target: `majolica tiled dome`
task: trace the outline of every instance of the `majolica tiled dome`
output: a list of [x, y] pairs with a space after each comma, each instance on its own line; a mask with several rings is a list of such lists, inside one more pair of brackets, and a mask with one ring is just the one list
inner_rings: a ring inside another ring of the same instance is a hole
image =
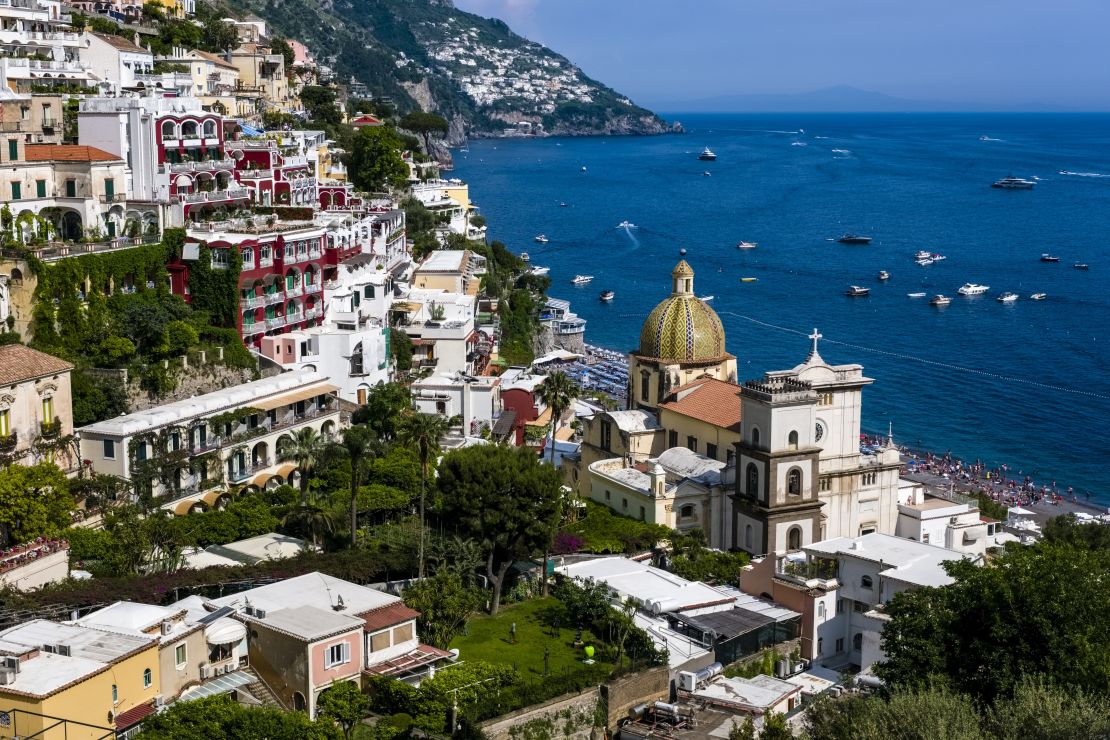
[[687, 261], [681, 260], [672, 272], [673, 284], [672, 295], [657, 305], [649, 315], [642, 328], [640, 337], [639, 356], [681, 362], [698, 362], [719, 360], [725, 356], [725, 335], [721, 321], [715, 311], [693, 294], [693, 271]]

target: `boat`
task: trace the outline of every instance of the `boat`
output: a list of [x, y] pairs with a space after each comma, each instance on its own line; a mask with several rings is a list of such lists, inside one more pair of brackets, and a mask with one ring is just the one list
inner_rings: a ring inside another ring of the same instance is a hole
[[930, 259], [932, 258], [932, 253], [927, 250], [919, 250], [914, 257], [915, 260]]
[[757, 243], [745, 241], [740, 241], [737, 245], [737, 249], [753, 249], [757, 247]]
[[707, 147], [698, 155], [698, 159], [704, 161], [714, 161], [717, 159], [717, 155]]
[[636, 225], [626, 220], [619, 223], [617, 228], [629, 229], [636, 228]]
[[743, 277], [742, 279], [741, 277], [741, 282], [750, 283], [759, 281], [758, 280], [758, 278], [754, 277]]
[[863, 297], [868, 296], [870, 292], [870, 288], [853, 285], [848, 288], [845, 294], [850, 297]]
[[560, 207], [568, 207], [568, 204], [565, 202], [560, 202]]
[[702, 175], [706, 177], [710, 177], [711, 175], [712, 174], [708, 171], [703, 171]]
[[1002, 303], [1011, 303], [1017, 301], [1020, 295], [1012, 292], [1005, 292], [999, 296], [998, 296], [996, 300]]
[[1032, 189], [1037, 183], [1033, 180], [1009, 176], [992, 183], [991, 187], [1003, 189]]
[[583, 285], [588, 283], [593, 280], [593, 275], [577, 275], [571, 280], [572, 284], [579, 285]]
[[848, 233], [836, 240], [840, 243], [845, 244], [870, 244], [872, 237]]
[[1040, 260], [1041, 262], [1050, 263], [1057, 263], [1061, 260], [1058, 256], [1054, 256], [1048, 253], [1042, 253]]
[[915, 292], [911, 293], [908, 293], [907, 296], [911, 298], [916, 298], [925, 297], [927, 293], [923, 292]]
[[605, 302], [610, 302], [614, 299], [615, 295], [614, 291], [610, 290], [606, 290], [601, 292], [599, 297], [600, 301]]
[[966, 283], [957, 290], [960, 295], [967, 296], [981, 295], [989, 291], [990, 286], [970, 283]]
[[887, 281], [890, 277], [889, 272], [885, 270], [881, 270], [878, 274], [878, 279], [881, 281]]
[[698, 299], [699, 300], [706, 303], [711, 302], [714, 298], [716, 296], [710, 295], [706, 295], [704, 296], [699, 296]]
[[946, 256], [940, 254], [934, 253], [931, 255], [931, 259], [935, 262], [936, 261], [941, 261], [946, 259]]
[[1030, 296], [1030, 300], [1038, 301], [1046, 299], [1047, 294], [1043, 293], [1035, 293]]
[[520, 258], [523, 262], [528, 263], [530, 260], [530, 256], [527, 252], [523, 252], [520, 254]]
[[1073, 264], [1073, 269], [1084, 270], [1089, 270], [1089, 265], [1086, 263], [1077, 263]]
[[550, 272], [550, 268], [546, 267], [538, 266], [537, 267], [533, 267], [529, 270], [529, 274], [536, 276], [547, 276]]
[[549, 239], [543, 234], [540, 234], [534, 237], [534, 241], [538, 243], [548, 243]]
[[937, 306], [945, 306], [950, 304], [952, 299], [946, 296], [937, 294], [930, 301], [930, 305]]
[[928, 266], [934, 264], [935, 260], [930, 256], [915, 259], [917, 265], [922, 266]]

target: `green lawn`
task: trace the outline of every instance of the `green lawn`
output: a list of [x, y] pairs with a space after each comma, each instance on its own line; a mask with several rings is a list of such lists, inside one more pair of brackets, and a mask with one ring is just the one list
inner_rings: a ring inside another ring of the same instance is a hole
[[[450, 647], [460, 649], [460, 659], [464, 661], [480, 661], [512, 665], [526, 678], [543, 679], [545, 647], [549, 652], [549, 676], [568, 676], [576, 674], [596, 674], [601, 681], [610, 674], [613, 666], [608, 646], [601, 643], [587, 629], [583, 633], [583, 639], [587, 645], [595, 645], [594, 664], [587, 666], [582, 661], [585, 656], [583, 649], [574, 647], [575, 629], [563, 626], [558, 637], [550, 625], [550, 616], [562, 610], [558, 599], [548, 598], [527, 601], [503, 607], [495, 617], [484, 615], [469, 620], [467, 633], [453, 640]], [[510, 642], [510, 626], [516, 622], [516, 642]]]

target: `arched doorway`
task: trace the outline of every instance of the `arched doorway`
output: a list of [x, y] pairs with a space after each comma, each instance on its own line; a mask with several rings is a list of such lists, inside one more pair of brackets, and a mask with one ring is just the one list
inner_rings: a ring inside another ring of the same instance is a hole
[[300, 691], [293, 693], [293, 709], [296, 711], [307, 711], [307, 706], [305, 697]]

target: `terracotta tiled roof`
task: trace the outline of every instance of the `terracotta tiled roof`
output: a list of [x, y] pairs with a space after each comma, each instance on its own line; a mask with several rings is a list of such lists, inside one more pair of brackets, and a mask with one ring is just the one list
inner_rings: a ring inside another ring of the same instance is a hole
[[365, 622], [364, 630], [368, 632], [376, 631], [412, 620], [419, 617], [419, 613], [407, 607], [401, 601], [392, 604], [365, 612], [359, 615]]
[[84, 162], [103, 161], [121, 161], [120, 157], [92, 146], [78, 145], [29, 144], [25, 145], [25, 160], [30, 161], [80, 161]]
[[19, 344], [13, 344], [0, 347], [0, 385], [11, 385], [45, 376], [54, 375], [72, 370], [74, 366], [64, 360]]
[[376, 117], [368, 114], [359, 116], [351, 120], [351, 125], [356, 127], [365, 126], [378, 126], [382, 125], [382, 121]]
[[665, 409], [712, 424], [739, 433], [741, 419], [740, 386], [711, 378], [701, 378], [672, 390], [666, 402], [660, 404], [660, 409]]
[[127, 39], [117, 35], [101, 34], [92, 34], [117, 49], [126, 52], [150, 54], [147, 50]]
[[222, 57], [216, 54], [211, 53], [199, 50], [193, 50], [191, 53], [202, 59], [209, 61], [219, 66], [231, 69], [238, 69]]
[[152, 703], [144, 703], [116, 715], [115, 724], [117, 731], [121, 731], [134, 726], [156, 711]]

